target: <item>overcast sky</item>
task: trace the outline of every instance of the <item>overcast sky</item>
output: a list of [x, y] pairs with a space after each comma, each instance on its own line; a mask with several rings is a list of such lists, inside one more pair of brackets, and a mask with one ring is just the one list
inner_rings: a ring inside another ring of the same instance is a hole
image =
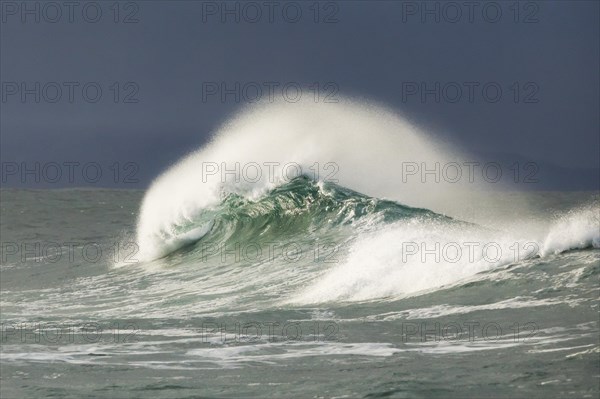
[[[2, 2], [1, 45], [1, 156], [3, 162], [98, 162], [104, 166], [135, 161], [141, 185], [184, 154], [204, 143], [211, 131], [256, 95], [256, 86], [263, 88], [263, 99], [268, 98], [268, 84], [277, 84], [273, 95], [282, 97], [281, 86], [302, 85], [302, 95], [314, 95], [314, 83], [319, 84], [321, 101], [341, 95], [365, 96], [390, 105], [418, 124], [474, 152], [502, 152], [568, 167], [598, 168], [599, 156], [599, 1], [405, 2], [401, 1], [295, 2], [205, 2], [195, 1], [79, 2], [72, 7], [69, 2]], [[221, 93], [223, 85], [234, 90], [238, 82], [240, 95]]]

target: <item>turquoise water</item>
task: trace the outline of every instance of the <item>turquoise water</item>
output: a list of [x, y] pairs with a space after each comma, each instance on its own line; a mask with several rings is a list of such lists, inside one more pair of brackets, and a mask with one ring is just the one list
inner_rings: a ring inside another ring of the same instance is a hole
[[[557, 220], [542, 237], [513, 236], [498, 228], [468, 223], [432, 212], [362, 195], [332, 183], [318, 184], [302, 177], [252, 200], [231, 193], [219, 205], [193, 215], [177, 228], [180, 235], [206, 225], [202, 236], [180, 241], [160, 259], [141, 261], [135, 230], [143, 192], [131, 190], [2, 190], [1, 367], [1, 397], [119, 397], [487, 397], [597, 397], [599, 392], [598, 293], [600, 254], [597, 244], [597, 193], [527, 193], [529, 202], [538, 203], [537, 216]], [[433, 250], [422, 262], [422, 252], [409, 255], [425, 243], [430, 251], [436, 244], [475, 242], [496, 243], [511, 256], [466, 259], [443, 252], [438, 260]], [[504, 193], [507, 202], [525, 194]], [[516, 258], [512, 253], [515, 243], [521, 250]]]

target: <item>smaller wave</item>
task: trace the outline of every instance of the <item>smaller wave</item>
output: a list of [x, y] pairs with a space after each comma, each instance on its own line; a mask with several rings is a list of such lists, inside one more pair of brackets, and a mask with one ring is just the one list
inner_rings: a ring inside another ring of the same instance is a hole
[[344, 262], [330, 270], [289, 302], [305, 304], [335, 301], [364, 301], [388, 297], [392, 299], [425, 291], [453, 285], [477, 274], [536, 257], [545, 257], [570, 250], [600, 248], [599, 207], [595, 205], [571, 211], [559, 217], [544, 237], [534, 237], [512, 232], [501, 232], [474, 225], [416, 217], [409, 220], [393, 223], [377, 231], [363, 234], [354, 242]]
[[600, 248], [600, 206], [591, 205], [583, 208], [572, 210], [561, 216], [552, 226], [541, 247], [540, 256], [546, 256], [552, 254], [557, 254], [569, 250], [575, 249]]

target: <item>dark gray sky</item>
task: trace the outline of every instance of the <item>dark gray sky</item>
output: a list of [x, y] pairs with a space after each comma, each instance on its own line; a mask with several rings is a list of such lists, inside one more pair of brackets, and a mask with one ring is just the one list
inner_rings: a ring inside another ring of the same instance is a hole
[[[277, 82], [274, 96], [281, 96], [281, 85], [300, 83], [303, 95], [313, 95], [308, 86], [317, 82], [322, 89], [320, 100], [337, 88], [339, 95], [363, 96], [386, 103], [413, 121], [474, 152], [519, 154], [524, 159], [549, 162], [566, 167], [599, 168], [599, 36], [599, 1], [406, 2], [402, 1], [294, 2], [205, 2], [195, 1], [79, 2], [73, 6], [68, 2], [1, 2], [1, 162], [99, 162], [106, 174], [113, 163], [135, 162], [139, 167], [135, 174], [142, 186], [167, 165], [203, 143], [213, 129], [246, 103], [244, 95], [254, 96], [256, 83], [263, 87], [263, 98], [267, 96], [266, 82]], [[222, 101], [220, 94], [204, 96], [212, 81], [233, 88], [240, 83], [241, 99], [230, 94]], [[432, 93], [421, 97], [423, 87], [433, 89], [439, 84], [439, 103]], [[97, 86], [103, 95], [94, 103]], [[73, 87], [73, 98], [69, 99], [69, 87]], [[474, 87], [471, 99], [468, 86]]]

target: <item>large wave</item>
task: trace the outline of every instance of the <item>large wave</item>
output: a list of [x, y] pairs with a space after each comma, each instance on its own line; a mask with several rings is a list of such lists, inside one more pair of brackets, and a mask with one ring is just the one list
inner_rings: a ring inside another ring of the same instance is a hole
[[[458, 205], [464, 205], [467, 198], [463, 185], [430, 180], [423, 182], [416, 178], [404, 181], [400, 171], [407, 163], [443, 163], [460, 161], [459, 155], [446, 144], [427, 136], [400, 116], [379, 105], [345, 100], [339, 103], [279, 103], [254, 106], [242, 112], [218, 130], [210, 143], [177, 163], [154, 181], [144, 199], [138, 224], [138, 239], [143, 259], [153, 259], [168, 253], [173, 247], [164, 244], [180, 234], [179, 228], [220, 202], [224, 193], [233, 192], [249, 198], [258, 198], [269, 190], [287, 182], [299, 169], [304, 174], [320, 180], [334, 181], [345, 187], [379, 198], [387, 198], [409, 205], [446, 213]], [[256, 163], [260, 168], [261, 177], [254, 181], [243, 176], [245, 166], [255, 178]], [[227, 174], [227, 170], [232, 171], [238, 166], [240, 171]]]
[[[335, 300], [361, 300], [411, 293], [451, 284], [487, 270], [539, 256], [545, 256], [571, 249], [600, 246], [599, 220], [597, 204], [546, 222], [543, 228], [528, 220], [519, 219], [508, 231], [493, 221], [485, 227], [455, 218], [468, 214], [474, 207], [495, 209], [493, 192], [478, 182], [465, 181], [451, 182], [432, 179], [405, 179], [406, 165], [463, 163], [467, 158], [456, 150], [418, 129], [399, 115], [379, 105], [345, 100], [337, 104], [281, 103], [254, 106], [244, 111], [218, 129], [210, 143], [178, 162], [155, 180], [145, 195], [138, 220], [137, 239], [142, 260], [151, 261], [179, 251], [186, 251], [186, 261], [202, 263], [212, 256], [218, 257], [217, 245], [237, 245], [241, 243], [294, 242], [304, 248], [328, 240], [344, 247], [334, 265], [317, 268], [306, 265], [294, 293], [289, 293], [287, 301], [305, 303]], [[286, 256], [280, 254], [280, 268], [270, 268], [260, 280], [290, 286], [291, 276], [285, 272]], [[256, 258], [246, 264], [251, 267], [265, 262]], [[515, 201], [511, 206], [515, 208], [523, 205]]]

